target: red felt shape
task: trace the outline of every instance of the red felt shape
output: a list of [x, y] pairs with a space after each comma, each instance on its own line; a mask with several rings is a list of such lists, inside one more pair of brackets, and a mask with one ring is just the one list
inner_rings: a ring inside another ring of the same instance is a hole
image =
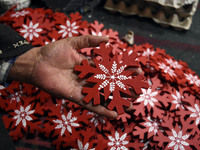
[[95, 64], [95, 67], [91, 66], [88, 62], [87, 60], [83, 60], [81, 65], [75, 66], [75, 70], [80, 72], [79, 76], [80, 78], [84, 78], [89, 74], [93, 74], [85, 80], [90, 83], [95, 83], [95, 84], [92, 88], [90, 87], [83, 87], [83, 93], [87, 94], [84, 98], [84, 101], [88, 103], [93, 100], [93, 105], [97, 105], [101, 104], [102, 100], [100, 98], [101, 92], [103, 92], [105, 99], [105, 101], [110, 97], [108, 96], [112, 97], [107, 107], [108, 109], [112, 110], [116, 109], [119, 114], [125, 113], [124, 112], [124, 106], [129, 107], [131, 102], [121, 96], [120, 92], [122, 92], [128, 95], [128, 96], [132, 96], [129, 89], [131, 88], [133, 90], [138, 94], [142, 93], [141, 88], [146, 88], [148, 87], [147, 83], [143, 81], [144, 77], [142, 75], [134, 76], [131, 75], [135, 72], [133, 71], [127, 71], [126, 68], [129, 67], [138, 67], [138, 63], [135, 60], [137, 56], [137, 54], [133, 52], [133, 53], [129, 55], [125, 52], [124, 53], [122, 61], [119, 64], [118, 59], [116, 54], [112, 58], [110, 55], [112, 51], [112, 47], [106, 47], [105, 44], [101, 44], [99, 49], [94, 51], [94, 53], [101, 56], [103, 60], [98, 60], [94, 58], [93, 60]]

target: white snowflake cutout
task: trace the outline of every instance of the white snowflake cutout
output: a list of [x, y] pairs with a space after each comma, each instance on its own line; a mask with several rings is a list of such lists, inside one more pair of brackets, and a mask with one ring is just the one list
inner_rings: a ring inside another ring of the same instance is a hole
[[196, 125], [199, 125], [200, 121], [200, 109], [198, 105], [197, 104], [193, 105], [196, 107], [194, 108], [190, 107], [186, 107], [193, 113], [189, 115], [191, 116], [189, 117], [196, 117]]
[[163, 63], [158, 63], [159, 66], [158, 67], [163, 70], [164, 73], [167, 74], [169, 74], [172, 78], [172, 76], [176, 76], [176, 74], [175, 74], [173, 69], [170, 68], [170, 66], [168, 66]]
[[89, 147], [89, 143], [86, 143], [83, 147], [83, 143], [79, 140], [78, 141], [78, 149], [72, 148], [71, 150], [95, 150], [95, 148], [89, 149], [88, 149]]

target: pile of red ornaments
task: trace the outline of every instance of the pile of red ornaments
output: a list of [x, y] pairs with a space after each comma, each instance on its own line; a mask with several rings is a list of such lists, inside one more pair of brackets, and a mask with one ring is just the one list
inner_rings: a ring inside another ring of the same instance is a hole
[[[121, 41], [118, 36], [118, 32], [111, 29], [104, 29], [104, 25], [96, 21], [90, 23], [82, 20], [82, 16], [78, 13], [70, 14], [69, 17], [62, 13], [40, 8], [36, 9], [27, 8], [19, 11], [10, 10], [0, 17], [0, 22], [10, 26], [30, 42], [34, 46], [40, 46], [68, 37], [84, 35], [89, 35], [106, 36], [110, 38], [108, 43], [103, 43], [98, 47], [81, 49], [80, 52], [93, 59], [95, 65], [91, 66], [85, 59], [82, 64], [75, 67], [75, 70], [79, 72], [79, 77], [85, 79], [94, 86], [82, 88], [85, 95], [84, 101], [88, 103], [92, 101], [94, 105], [101, 104], [105, 104], [108, 109], [117, 111], [119, 115], [118, 119], [110, 120], [88, 111], [73, 103], [67, 100], [55, 98], [33, 86], [25, 83], [14, 82], [8, 87], [0, 90], [1, 95], [0, 106], [6, 128], [13, 140], [24, 140], [28, 134], [39, 136], [40, 140], [45, 138], [57, 149], [98, 149], [124, 150], [133, 149], [194, 149], [200, 150], [200, 79], [184, 62], [175, 60], [172, 56], [166, 54], [164, 49], [156, 48], [149, 44], [137, 45], [129, 46]], [[137, 75], [134, 71], [128, 70], [132, 68], [142, 67], [143, 74]], [[133, 106], [133, 110], [128, 112], [124, 111], [131, 103]], [[137, 98], [133, 97], [130, 91], [141, 95]]]

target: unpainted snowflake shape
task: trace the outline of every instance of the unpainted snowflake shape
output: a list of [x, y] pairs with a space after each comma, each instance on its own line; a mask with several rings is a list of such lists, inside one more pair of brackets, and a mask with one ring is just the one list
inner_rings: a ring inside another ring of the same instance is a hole
[[[103, 36], [107, 36], [109, 39], [108, 43], [105, 45], [109, 46], [112, 46], [116, 48], [117, 48], [118, 44], [117, 40], [119, 40], [118, 33], [117, 31], [113, 31], [112, 29], [103, 29], [104, 26], [101, 22], [101, 25], [98, 21], [94, 21], [94, 23], [90, 23], [89, 26], [90, 27], [87, 27], [82, 30], [80, 30], [81, 35], [88, 35]], [[93, 49], [94, 48], [84, 48], [80, 50], [80, 52], [85, 54], [89, 56], [93, 53], [91, 53]]]
[[138, 67], [138, 63], [135, 60], [137, 56], [138, 55], [133, 52], [133, 53], [129, 55], [125, 52], [124, 51], [123, 60], [119, 64], [118, 60], [117, 55], [114, 55], [114, 57], [110, 57], [110, 53], [112, 52], [112, 48], [110, 47], [106, 47], [105, 44], [101, 44], [99, 50], [96, 50], [93, 52], [102, 57], [102, 61], [100, 61], [94, 58], [94, 62], [96, 66], [97, 67], [90, 66], [87, 60], [83, 60], [81, 65], [75, 66], [75, 70], [81, 72], [79, 75], [80, 78], [84, 78], [87, 74], [92, 73], [92, 77], [91, 75], [86, 81], [96, 83], [94, 87], [92, 88], [87, 87], [83, 87], [83, 93], [87, 94], [84, 99], [84, 101], [88, 103], [89, 102], [93, 99], [93, 104], [95, 105], [100, 104], [100, 92], [104, 91], [103, 93], [106, 101], [111, 94], [112, 94], [113, 98], [109, 104], [107, 105], [108, 109], [113, 110], [115, 107], [117, 111], [120, 114], [124, 113], [124, 109], [123, 106], [129, 107], [130, 106], [130, 102], [126, 99], [122, 97], [121, 98], [120, 91], [130, 96], [131, 96], [131, 94], [129, 90], [130, 88], [134, 89], [137, 94], [139, 94], [142, 92], [141, 89], [142, 87], [146, 88], [149, 85], [143, 81], [144, 77], [142, 75], [134, 76], [131, 75], [135, 72], [133, 71], [127, 71], [126, 68], [129, 67]]

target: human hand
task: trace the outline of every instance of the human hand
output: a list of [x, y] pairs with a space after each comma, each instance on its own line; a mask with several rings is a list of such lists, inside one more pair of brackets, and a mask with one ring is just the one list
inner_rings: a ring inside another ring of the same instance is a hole
[[90, 35], [88, 36], [73, 37], [60, 40], [41, 47], [36, 47], [28, 51], [22, 55], [17, 58], [9, 73], [8, 79], [15, 80], [32, 84], [52, 95], [54, 95], [60, 98], [69, 99], [73, 102], [78, 104], [89, 110], [101, 115], [111, 118], [117, 118], [117, 114], [115, 111], [111, 111], [100, 105], [94, 106], [90, 103], [86, 104], [83, 100], [84, 96], [82, 94], [82, 88], [85, 83], [84, 81], [80, 81], [77, 76], [74, 72], [74, 66], [80, 64], [85, 57], [77, 52], [77, 50], [82, 48], [89, 47], [97, 47], [100, 43], [109, 41], [107, 37], [92, 36]]

